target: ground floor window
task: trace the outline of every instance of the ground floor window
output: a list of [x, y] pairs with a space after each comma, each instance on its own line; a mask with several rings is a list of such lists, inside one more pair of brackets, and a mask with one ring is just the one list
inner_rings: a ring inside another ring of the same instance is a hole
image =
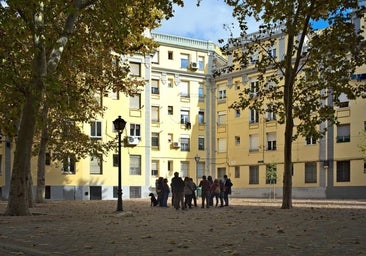
[[317, 163], [315, 162], [308, 162], [306, 163], [305, 164], [305, 183], [316, 183], [317, 181]]
[[139, 186], [130, 186], [130, 198], [141, 198], [141, 187]]
[[249, 184], [259, 184], [259, 166], [255, 165], [256, 166], [249, 166]]
[[350, 182], [350, 161], [337, 161], [337, 182]]

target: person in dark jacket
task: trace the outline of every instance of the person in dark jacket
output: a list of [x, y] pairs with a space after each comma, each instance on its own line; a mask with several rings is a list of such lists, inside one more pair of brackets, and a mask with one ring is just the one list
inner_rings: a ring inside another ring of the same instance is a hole
[[165, 178], [163, 181], [163, 205], [161, 206], [165, 207], [169, 207], [167, 205], [167, 201], [170, 193], [170, 189], [168, 183], [168, 179]]
[[171, 182], [171, 187], [173, 195], [173, 205], [176, 210], [178, 210], [180, 207], [183, 211], [185, 209], [184, 202], [184, 186], [185, 186], [184, 182], [180, 176], [179, 178], [179, 173], [177, 172], [175, 172]]
[[231, 195], [231, 188], [233, 185], [231, 181], [227, 176], [228, 175], [224, 175], [224, 190], [223, 197], [225, 205], [223, 206], [228, 206], [229, 204], [229, 195]]
[[210, 186], [209, 182], [204, 174], [202, 177], [202, 179], [199, 184], [199, 187], [201, 187], [202, 206], [202, 208], [205, 208], [205, 201], [206, 203], [206, 207], [209, 208], [209, 203], [208, 205], [210, 193]]

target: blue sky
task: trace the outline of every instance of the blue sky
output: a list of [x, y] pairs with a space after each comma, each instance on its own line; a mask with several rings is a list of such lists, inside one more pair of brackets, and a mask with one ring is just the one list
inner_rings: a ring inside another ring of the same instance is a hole
[[210, 40], [216, 43], [221, 38], [225, 39], [230, 37], [230, 32], [224, 29], [224, 24], [231, 25], [232, 22], [236, 25], [233, 31], [235, 36], [239, 36], [240, 31], [239, 31], [236, 20], [232, 16], [232, 9], [223, 2], [223, 0], [203, 0], [199, 8], [196, 5], [197, 0], [186, 0], [184, 8], [178, 7], [175, 8], [175, 14], [173, 18], [162, 22], [162, 26], [153, 32], [169, 34], [204, 40]]
[[[175, 8], [175, 13], [174, 17], [168, 20], [164, 20], [161, 27], [154, 31], [155, 32], [174, 35], [203, 40], [210, 40], [217, 44], [219, 39], [226, 39], [230, 37], [230, 32], [224, 29], [224, 24], [234, 26], [233, 31], [234, 37], [237, 37], [241, 34], [236, 21], [232, 16], [232, 8], [226, 5], [223, 0], [202, 0], [200, 7], [196, 7], [197, 0], [186, 0], [184, 8], [178, 7]], [[249, 29], [248, 33], [258, 31], [258, 24], [252, 20], [248, 20]], [[315, 26], [317, 28], [324, 28], [327, 23], [319, 21]]]

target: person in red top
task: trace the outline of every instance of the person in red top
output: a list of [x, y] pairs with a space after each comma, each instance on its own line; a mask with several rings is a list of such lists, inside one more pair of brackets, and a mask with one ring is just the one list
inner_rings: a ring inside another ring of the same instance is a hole
[[204, 176], [203, 174], [202, 179], [199, 184], [199, 187], [201, 187], [202, 207], [203, 208], [205, 208], [205, 201], [206, 203], [206, 207], [209, 208], [208, 202], [209, 200], [210, 189], [210, 185], [205, 175]]
[[216, 207], [218, 206], [218, 204], [221, 192], [221, 189], [220, 184], [218, 179], [215, 179], [212, 185], [210, 190], [212, 199], [212, 201], [214, 197], [216, 200], [215, 208]]

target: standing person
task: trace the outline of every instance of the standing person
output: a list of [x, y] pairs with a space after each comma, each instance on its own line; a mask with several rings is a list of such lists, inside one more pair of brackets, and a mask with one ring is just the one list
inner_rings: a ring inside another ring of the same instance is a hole
[[163, 205], [163, 177], [159, 177], [156, 181], [156, 187], [157, 199], [160, 207], [164, 206]]
[[193, 182], [192, 181], [189, 177], [185, 177], [184, 181], [185, 185], [184, 190], [185, 199], [184, 204], [186, 209], [188, 205], [189, 208], [192, 208], [192, 200], [194, 192], [193, 186]]
[[219, 180], [220, 188], [221, 191], [219, 196], [220, 200], [220, 207], [223, 207], [224, 205], [223, 199], [224, 197], [224, 192], [225, 194], [224, 189], [224, 183], [222, 179]]
[[211, 206], [213, 206], [213, 194], [211, 192], [211, 188], [213, 184], [213, 180], [212, 176], [208, 176], [207, 179], [209, 183], [210, 188], [209, 191], [208, 200], [209, 198], [208, 203], [208, 205]]
[[170, 189], [168, 183], [168, 179], [165, 178], [163, 181], [163, 207], [168, 207], [167, 205], [167, 201], [170, 193]]
[[218, 204], [221, 192], [220, 184], [218, 179], [215, 179], [210, 189], [212, 201], [214, 197], [216, 200], [215, 208], [216, 207], [218, 206]]
[[194, 206], [197, 207], [197, 199], [196, 194], [197, 186], [194, 182], [192, 178], [190, 178], [193, 184], [193, 196], [192, 198]]
[[224, 175], [224, 199], [223, 197], [225, 204], [224, 206], [228, 206], [229, 204], [229, 197], [227, 196], [231, 195], [231, 188], [233, 185], [231, 181], [227, 176], [228, 175]]
[[210, 185], [205, 175], [204, 176], [203, 174], [202, 179], [199, 184], [199, 187], [201, 187], [202, 206], [203, 209], [205, 206], [205, 200], [206, 202], [206, 207], [209, 208], [208, 202], [209, 200], [209, 195]]
[[175, 171], [174, 175], [173, 179], [172, 177], [171, 187], [173, 195], [173, 205], [176, 210], [177, 210], [181, 207], [183, 211], [184, 209], [184, 199], [183, 201], [184, 187], [185, 186], [184, 182], [180, 176], [179, 178], [179, 173]]

